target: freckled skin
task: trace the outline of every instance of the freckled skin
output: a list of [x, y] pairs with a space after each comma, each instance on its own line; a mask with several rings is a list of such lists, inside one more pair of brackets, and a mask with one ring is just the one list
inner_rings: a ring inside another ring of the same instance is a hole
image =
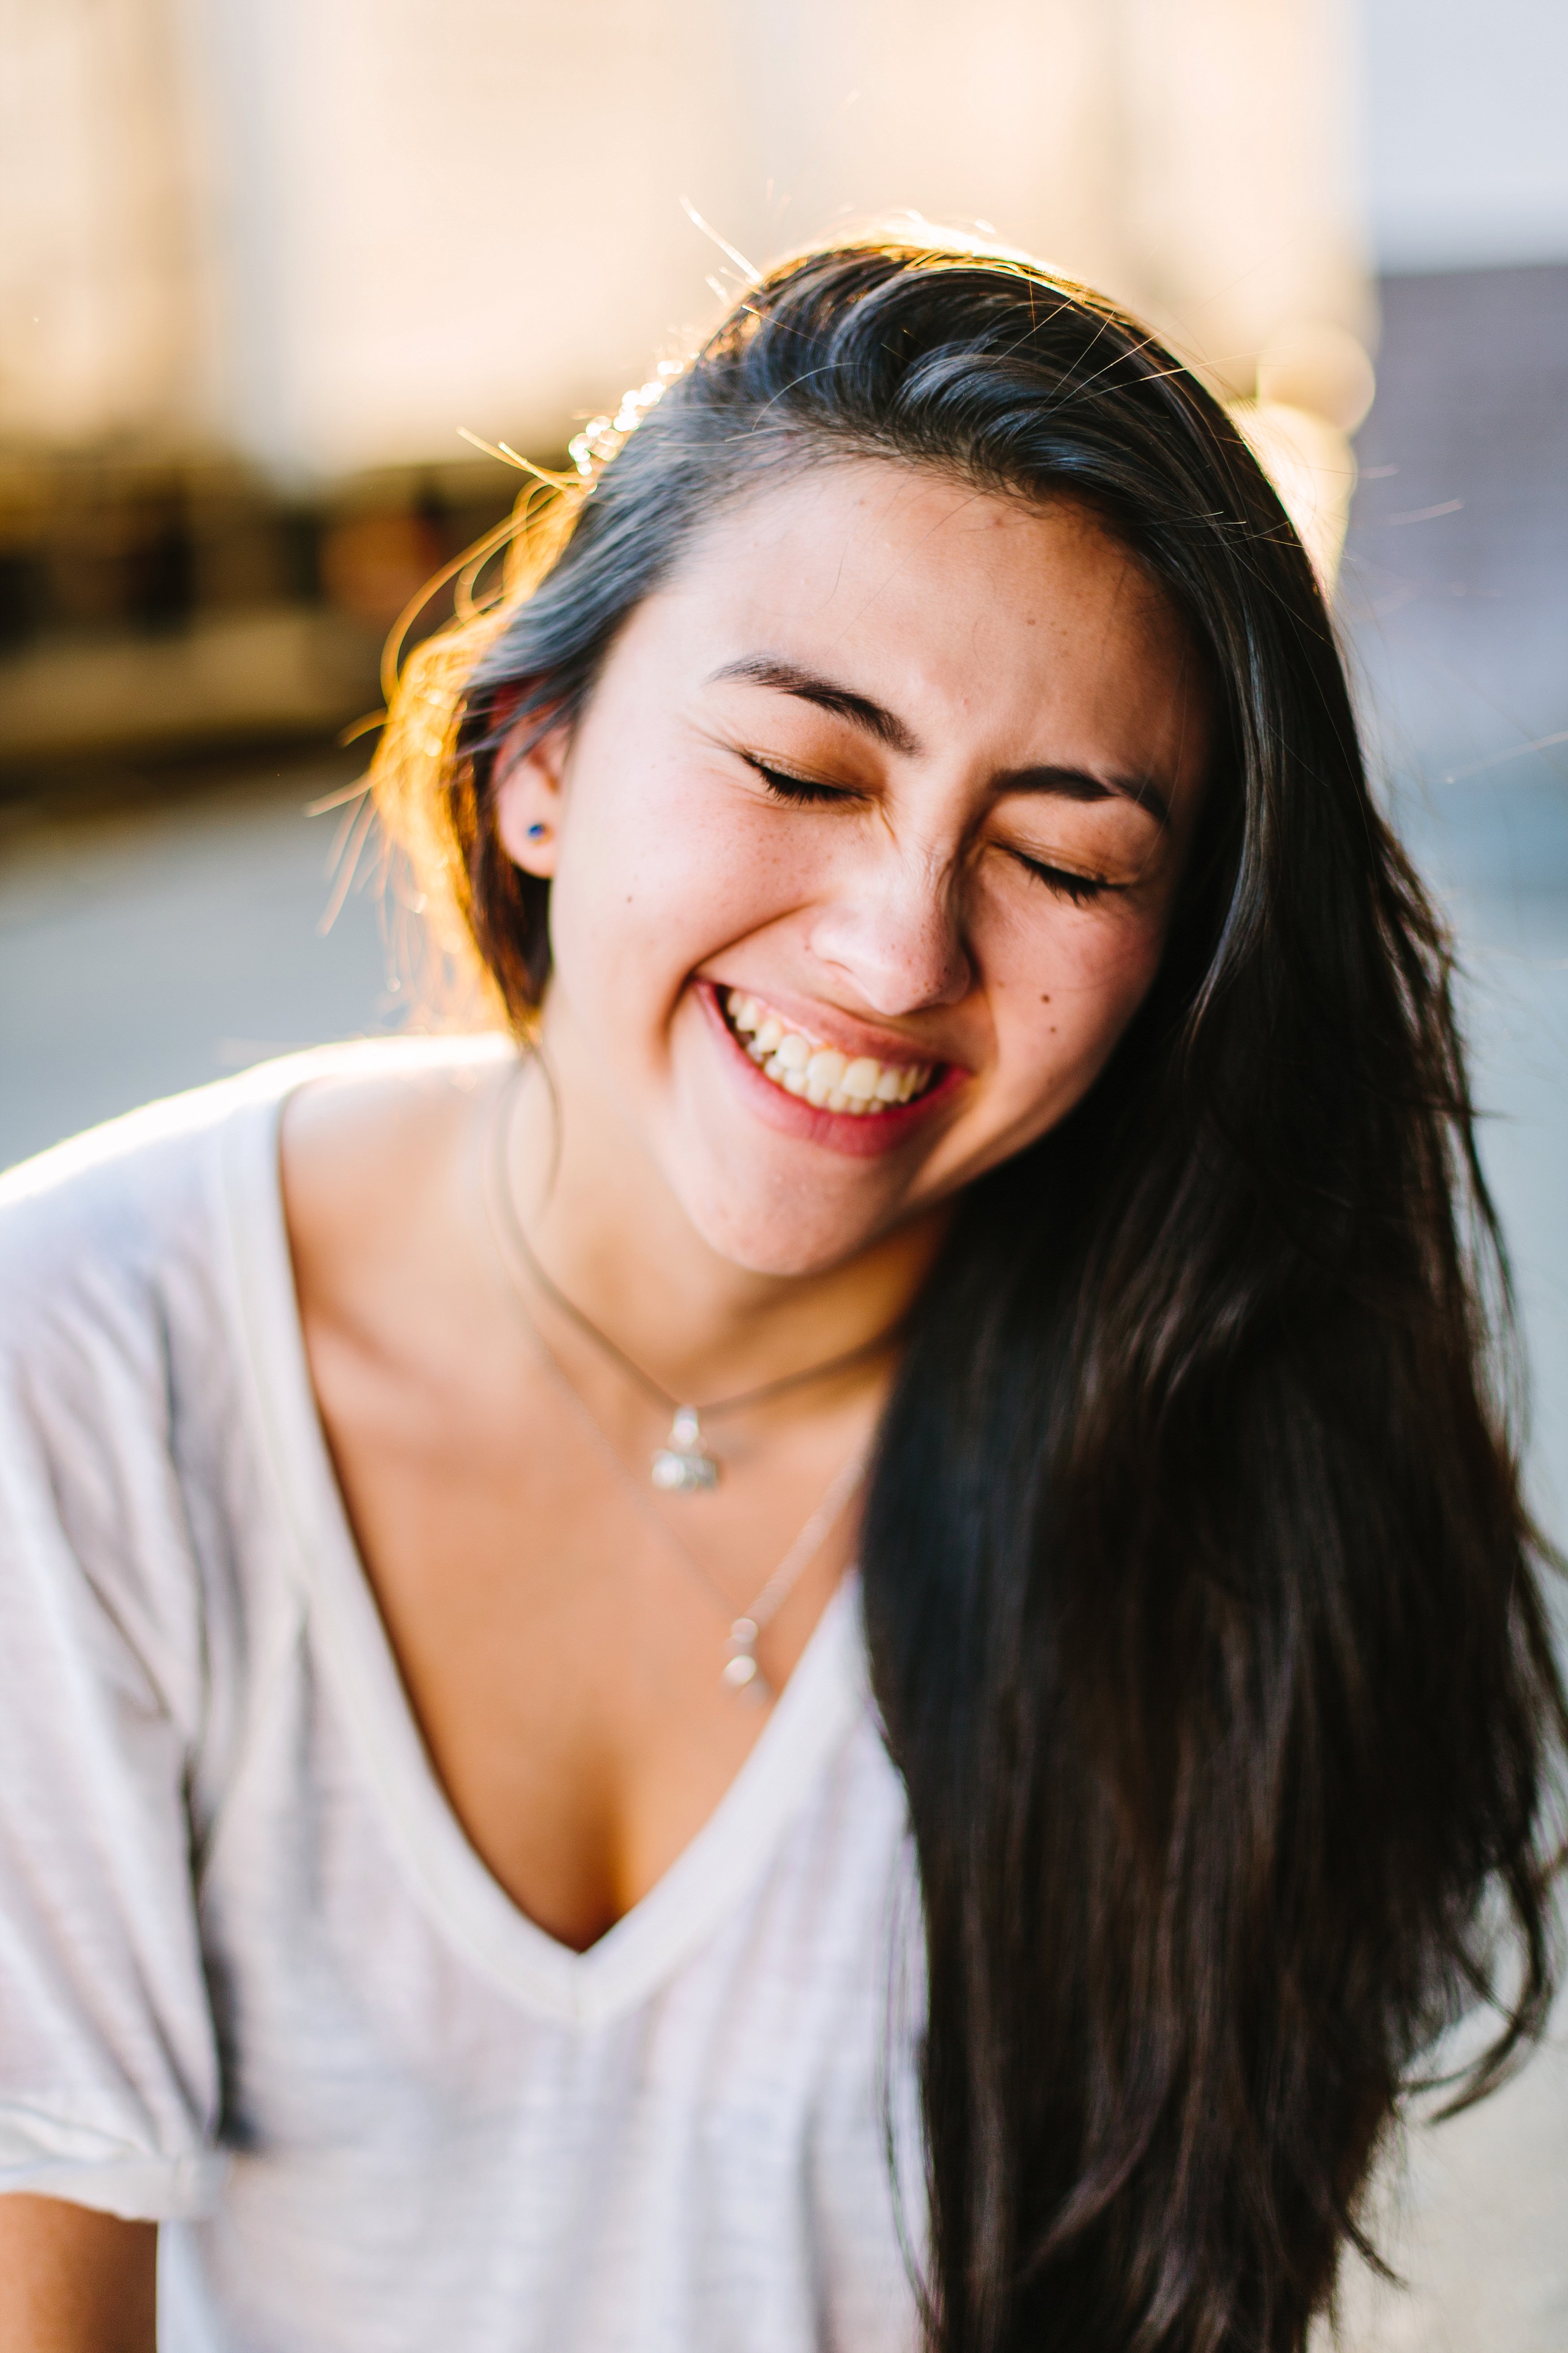
[[[610, 1159], [653, 1179], [710, 1249], [747, 1270], [796, 1275], [835, 1265], [959, 1187], [1064, 1115], [1091, 1084], [1153, 977], [1197, 804], [1207, 738], [1191, 658], [1177, 623], [1139, 567], [1078, 507], [1034, 508], [879, 460], [817, 468], [720, 519], [664, 589], [631, 616], [578, 730], [516, 765], [501, 789], [502, 838], [521, 864], [552, 876], [553, 976], [543, 1029], [558, 1085], [598, 1166]], [[896, 1154], [856, 1161], [771, 1131], [744, 1111], [694, 994], [703, 978], [754, 993], [846, 1047], [963, 1066], [965, 1083]], [[710, 683], [714, 670], [761, 652], [847, 684], [894, 712], [919, 741], [915, 754], [888, 748], [839, 716], [751, 681]], [[1079, 801], [994, 788], [998, 776], [1050, 765], [1157, 780], [1172, 808], [1169, 829], [1126, 796]], [[831, 805], [791, 806], [772, 794], [745, 754], [839, 790]], [[1026, 870], [1026, 856], [1114, 886], [1080, 905]], [[525, 837], [542, 809], [552, 829], [542, 848]]]

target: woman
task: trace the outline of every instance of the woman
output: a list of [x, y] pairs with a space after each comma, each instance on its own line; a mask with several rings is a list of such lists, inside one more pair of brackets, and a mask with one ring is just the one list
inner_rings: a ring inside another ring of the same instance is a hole
[[1436, 922], [1369, 798], [1332, 632], [1302, 549], [1241, 439], [1199, 385], [1109, 304], [1016, 259], [863, 242], [805, 256], [750, 290], [705, 351], [578, 444], [583, 480], [524, 533], [510, 589], [409, 663], [377, 765], [384, 801], [464, 921], [516, 1038], [310, 1055], [132, 1119], [9, 1180], [0, 2079], [0, 2307], [16, 2345], [149, 2347], [158, 2229], [162, 2343], [174, 2347], [969, 2348], [1297, 2348], [1329, 2298], [1374, 2154], [1440, 2032], [1485, 1998], [1503, 2024], [1458, 2090], [1482, 2092], [1544, 2014], [1551, 1809], [1564, 1717], [1489, 1353], [1496, 1263]]

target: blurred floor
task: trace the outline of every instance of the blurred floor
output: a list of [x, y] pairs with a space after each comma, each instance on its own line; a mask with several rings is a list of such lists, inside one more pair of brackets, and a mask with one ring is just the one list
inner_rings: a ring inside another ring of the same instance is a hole
[[1510, 897], [1455, 891], [1446, 894], [1458, 924], [1468, 978], [1464, 1002], [1472, 1050], [1483, 1159], [1507, 1238], [1531, 1366], [1533, 1493], [1538, 1509], [1559, 1541], [1568, 1538], [1568, 890]]
[[325, 931], [337, 817], [305, 815], [309, 802], [341, 787], [348, 769], [342, 759], [324, 754], [312, 763], [186, 787], [173, 800], [141, 799], [95, 814], [61, 812], [43, 802], [11, 811], [0, 844], [0, 1166], [146, 1099], [194, 1085], [289, 1048], [383, 1027], [394, 1014], [374, 895], [353, 891]]
[[[1411, 2131], [1402, 2161], [1386, 2166], [1374, 2241], [1412, 2291], [1406, 2295], [1352, 2269], [1340, 2353], [1564, 2353], [1568, 2346], [1568, 1997], [1559, 2002], [1551, 2034], [1513, 2082], [1477, 2107], [1443, 2125]], [[1568, 1535], [1568, 894], [1547, 845], [1535, 845], [1538, 875], [1559, 879], [1541, 891], [1523, 883], [1478, 892], [1438, 860], [1455, 841], [1435, 827], [1425, 840], [1427, 869], [1445, 881], [1472, 978], [1466, 996], [1485, 1163], [1509, 1241], [1533, 1380], [1531, 1496], [1549, 1531], [1561, 1545]], [[1531, 847], [1531, 820], [1514, 812], [1513, 850]], [[1560, 1657], [1568, 1664], [1568, 1611], [1559, 1590]], [[1486, 842], [1495, 868], [1507, 849], [1492, 832]]]

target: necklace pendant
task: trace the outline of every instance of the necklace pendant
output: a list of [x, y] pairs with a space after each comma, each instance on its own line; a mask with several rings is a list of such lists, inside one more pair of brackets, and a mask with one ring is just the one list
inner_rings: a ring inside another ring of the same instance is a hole
[[724, 1687], [757, 1704], [765, 1704], [775, 1695], [763, 1674], [754, 1653], [760, 1630], [752, 1620], [743, 1617], [732, 1623], [729, 1638], [731, 1655], [721, 1673], [720, 1681]]
[[689, 1405], [678, 1408], [667, 1442], [653, 1453], [651, 1471], [653, 1486], [664, 1492], [700, 1492], [714, 1489], [720, 1479], [720, 1464], [707, 1451], [702, 1441], [698, 1409]]

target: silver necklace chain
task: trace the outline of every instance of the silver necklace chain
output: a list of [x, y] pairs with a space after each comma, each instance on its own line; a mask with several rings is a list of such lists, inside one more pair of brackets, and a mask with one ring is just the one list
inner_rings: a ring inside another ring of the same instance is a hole
[[700, 1423], [765, 1403], [887, 1352], [898, 1336], [903, 1320], [831, 1358], [702, 1405], [679, 1399], [626, 1352], [556, 1285], [539, 1261], [528, 1240], [509, 1181], [507, 1153], [515, 1093], [528, 1065], [521, 1060], [501, 1090], [494, 1120], [493, 1185], [510, 1240], [536, 1285], [552, 1304], [637, 1388], [673, 1416], [668, 1435], [651, 1459], [651, 1477], [654, 1487], [669, 1493], [711, 1491], [721, 1476], [721, 1465], [705, 1445]]
[[[756, 1658], [756, 1645], [813, 1561], [861, 1482], [868, 1451], [862, 1446], [853, 1451], [755, 1598], [729, 1625], [728, 1656], [719, 1679], [724, 1687], [763, 1704], [776, 1696]], [[521, 1239], [521, 1226], [505, 1181], [504, 1160], [486, 1169], [481, 1192], [487, 1227], [506, 1282], [507, 1295], [537, 1348], [546, 1368], [638, 1508], [727, 1617], [732, 1606], [728, 1595], [653, 1505], [536, 1324], [519, 1288], [497, 1224], [492, 1192], [499, 1190], [512, 1208], [508, 1223], [514, 1239]], [[523, 1252], [531, 1268], [531, 1253]]]

